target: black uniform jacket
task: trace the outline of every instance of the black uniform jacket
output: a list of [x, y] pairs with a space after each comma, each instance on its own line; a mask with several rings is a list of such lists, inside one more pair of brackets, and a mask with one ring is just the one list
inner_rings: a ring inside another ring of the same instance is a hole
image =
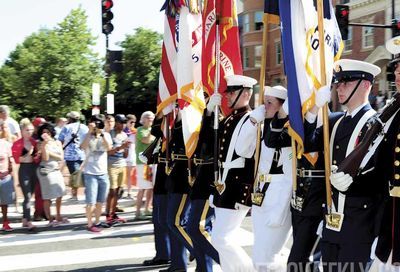
[[[301, 212], [292, 208], [292, 213], [297, 213], [303, 216], [321, 216], [323, 213], [323, 203], [325, 203], [325, 178], [315, 177], [299, 177], [297, 174], [297, 188], [296, 195], [303, 198], [304, 200]], [[275, 148], [279, 148], [291, 146], [291, 138], [288, 133], [288, 128], [283, 128], [288, 118], [280, 119], [274, 117], [270, 125], [274, 130], [267, 130], [265, 138], [268, 147]], [[318, 158], [314, 165], [304, 156], [297, 160], [297, 169], [316, 170], [324, 170], [324, 160], [322, 152], [318, 152]], [[279, 132], [280, 128], [283, 130]]]
[[[334, 231], [324, 228], [322, 236], [323, 240], [333, 243], [372, 243], [377, 233], [380, 219], [382, 189], [377, 178], [377, 174], [373, 166], [368, 165], [363, 169], [371, 169], [371, 171], [367, 171], [356, 176], [347, 191], [342, 193], [346, 196], [344, 211], [344, 221], [340, 232]], [[346, 157], [346, 150], [354, 129], [365, 112], [372, 108], [369, 104], [363, 107], [353, 118], [347, 119], [343, 119], [337, 128], [336, 134], [333, 145], [332, 164], [339, 165], [342, 160]], [[316, 121], [313, 125], [305, 121], [305, 142], [306, 150], [314, 149], [323, 150], [323, 138], [322, 128], [316, 129]], [[330, 130], [331, 132], [335, 123], [343, 113], [339, 114], [334, 113], [329, 119]], [[338, 208], [338, 199], [339, 191], [332, 186], [333, 200], [336, 208]], [[361, 141], [367, 129], [365, 124], [358, 137], [357, 143]]]
[[392, 197], [388, 194], [389, 188], [389, 183], [395, 186], [400, 186], [400, 116], [400, 112], [398, 112], [393, 120], [385, 137], [381, 143], [376, 154], [376, 163], [377, 171], [380, 173], [379, 178], [386, 186], [385, 191], [384, 205], [385, 205], [376, 252], [377, 257], [383, 262], [387, 261], [391, 251], [393, 250], [392, 263], [395, 264], [400, 265], [400, 197]]
[[177, 121], [172, 129], [171, 138], [169, 145], [169, 149], [171, 153], [171, 161], [168, 165], [173, 169], [167, 177], [166, 186], [168, 193], [187, 194], [190, 192], [190, 187], [188, 177], [188, 160], [172, 160], [173, 154], [185, 157], [185, 149], [182, 130], [182, 125], [181, 121]]
[[[214, 193], [214, 206], [222, 208], [235, 209], [235, 204], [237, 203], [248, 206], [251, 206], [251, 196], [254, 178], [254, 159], [253, 157], [249, 159], [245, 158], [245, 164], [243, 168], [233, 168], [229, 170], [225, 183], [226, 189], [221, 195], [217, 192]], [[244, 107], [234, 111], [220, 122], [219, 127], [219, 162], [221, 163], [225, 162], [227, 154], [230, 144], [236, 144], [231, 142], [231, 137], [239, 121], [251, 108]], [[232, 161], [240, 157], [234, 152], [233, 152]], [[222, 174], [222, 167], [220, 170]]]

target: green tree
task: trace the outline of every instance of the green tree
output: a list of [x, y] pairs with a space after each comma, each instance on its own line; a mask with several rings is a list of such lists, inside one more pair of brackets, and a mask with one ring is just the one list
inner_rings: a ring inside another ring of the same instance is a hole
[[91, 34], [86, 22], [87, 17], [82, 8], [74, 9], [55, 29], [42, 29], [26, 38], [24, 42], [16, 47], [0, 70], [0, 104], [8, 104], [21, 116], [31, 117], [38, 114], [51, 117], [64, 116], [68, 111], [87, 109], [91, 104], [91, 87], [93, 82], [99, 82], [101, 78], [101, 64], [97, 56], [90, 47], [95, 44], [95, 39]]
[[116, 108], [121, 112], [140, 114], [142, 111], [149, 110], [155, 111], [156, 107], [160, 64], [161, 58], [162, 35], [154, 31], [140, 27], [135, 29], [134, 35], [127, 35], [125, 39], [121, 44], [123, 51], [123, 72], [116, 76], [117, 88], [116, 86], [115, 100]]

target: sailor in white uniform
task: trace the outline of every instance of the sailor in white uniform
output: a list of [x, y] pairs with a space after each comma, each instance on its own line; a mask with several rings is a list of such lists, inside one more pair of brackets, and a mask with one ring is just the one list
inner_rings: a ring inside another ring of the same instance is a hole
[[265, 122], [261, 139], [261, 150], [256, 179], [253, 190], [252, 199], [252, 216], [254, 237], [253, 254], [253, 264], [257, 271], [272, 271], [279, 268], [274, 261], [276, 255], [282, 248], [290, 232], [291, 225], [290, 208], [292, 168], [291, 161], [291, 147], [275, 148], [271, 148], [267, 146], [267, 139], [269, 132], [274, 130], [271, 122], [275, 116], [282, 122], [287, 122], [287, 115], [282, 108], [283, 103], [287, 97], [287, 91], [284, 87], [280, 86], [271, 87], [267, 86], [264, 93], [264, 104], [252, 111], [249, 118], [244, 125], [238, 139], [239, 142], [248, 142], [252, 145], [243, 145], [242, 153], [254, 154], [257, 138], [257, 123]]

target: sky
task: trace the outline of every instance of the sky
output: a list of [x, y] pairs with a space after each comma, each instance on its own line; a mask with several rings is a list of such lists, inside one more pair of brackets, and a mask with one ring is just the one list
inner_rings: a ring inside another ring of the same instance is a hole
[[[97, 44], [93, 49], [103, 57], [105, 53], [105, 36], [101, 31], [101, 0], [0, 0], [1, 8], [0, 25], [2, 25], [2, 34], [0, 37], [0, 65], [5, 61], [9, 54], [15, 49], [16, 45], [22, 43], [26, 37], [42, 28], [53, 28], [67, 16], [71, 10], [80, 6], [85, 10], [88, 17], [88, 25], [92, 33], [97, 39]], [[114, 5], [112, 9], [114, 16], [112, 23], [114, 26], [114, 30], [109, 36], [109, 45], [111, 50], [119, 50], [117, 43], [123, 41], [126, 34], [133, 34], [135, 28], [140, 27], [150, 28], [160, 33], [163, 33], [163, 13], [159, 11], [165, 0], [114, 0]]]

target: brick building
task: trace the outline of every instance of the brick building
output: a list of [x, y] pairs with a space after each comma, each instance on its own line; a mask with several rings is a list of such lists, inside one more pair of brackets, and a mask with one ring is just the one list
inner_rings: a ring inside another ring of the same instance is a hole
[[[391, 88], [386, 79], [386, 66], [393, 56], [385, 49], [385, 41], [391, 37], [392, 33], [390, 29], [353, 26], [349, 26], [349, 39], [345, 42], [345, 46], [342, 57], [367, 61], [376, 65], [382, 68], [382, 73], [376, 81], [373, 90], [373, 95], [384, 94], [391, 96], [390, 92]], [[244, 74], [256, 78], [258, 81], [260, 77], [260, 72], [262, 49], [262, 34], [263, 26], [262, 22], [264, 1], [256, 0], [240, 0], [241, 3], [239, 12], [240, 35], [243, 66]], [[392, 2], [394, 2], [396, 7], [400, 7], [400, 0], [336, 0], [336, 4], [344, 4], [349, 5], [350, 11], [350, 22], [364, 23], [369, 24], [391, 24], [392, 18]], [[269, 24], [268, 37], [267, 60], [265, 79], [266, 85], [272, 85], [279, 84], [286, 85], [282, 62], [282, 55], [280, 39], [280, 32], [278, 26]], [[396, 13], [394, 18], [400, 18], [400, 13]]]

